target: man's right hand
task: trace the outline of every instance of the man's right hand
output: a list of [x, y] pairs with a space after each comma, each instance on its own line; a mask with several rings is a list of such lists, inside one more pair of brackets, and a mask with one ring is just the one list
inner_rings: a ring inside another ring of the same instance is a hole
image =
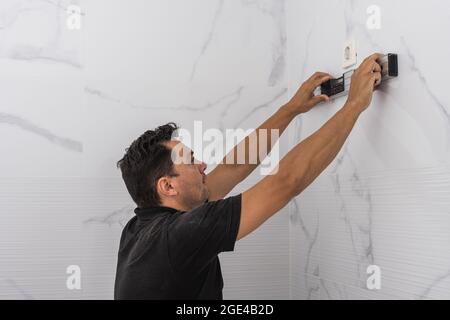
[[356, 108], [361, 112], [365, 110], [369, 105], [372, 99], [373, 92], [375, 85], [381, 81], [381, 69], [380, 65], [375, 61], [383, 56], [383, 55], [379, 53], [375, 53], [365, 59], [361, 64], [354, 72], [351, 79], [351, 84], [349, 93], [347, 101], [347, 104], [351, 105]]

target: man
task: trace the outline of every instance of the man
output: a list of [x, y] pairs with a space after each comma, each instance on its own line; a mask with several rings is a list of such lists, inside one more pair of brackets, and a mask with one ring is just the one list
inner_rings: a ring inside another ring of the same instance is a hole
[[[359, 116], [370, 104], [375, 84], [381, 80], [381, 67], [376, 61], [382, 55], [374, 54], [367, 58], [353, 74], [348, 99], [342, 108], [316, 132], [294, 147], [280, 162], [276, 174], [266, 176], [252, 188], [236, 196], [223, 198], [255, 169], [262, 159], [258, 159], [258, 164], [251, 164], [249, 160], [249, 136], [240, 142], [233, 150], [235, 156], [240, 145], [245, 144], [245, 164], [220, 164], [209, 174], [205, 175], [206, 164], [195, 160], [193, 152], [183, 146], [178, 154], [184, 161], [173, 161], [172, 152], [181, 142], [170, 138], [177, 127], [171, 123], [146, 132], [131, 144], [124, 156], [118, 163], [128, 191], [137, 205], [136, 214], [125, 226], [121, 236], [114, 293], [115, 299], [222, 299], [223, 282], [218, 254], [225, 251], [233, 251], [235, 242], [253, 231], [300, 193], [330, 164], [341, 148]], [[309, 110], [322, 101], [329, 100], [325, 95], [314, 96], [313, 91], [332, 76], [319, 72], [304, 82], [293, 98], [260, 126], [256, 131], [263, 129], [278, 129], [281, 134], [294, 117]], [[268, 150], [275, 143], [267, 140]]]

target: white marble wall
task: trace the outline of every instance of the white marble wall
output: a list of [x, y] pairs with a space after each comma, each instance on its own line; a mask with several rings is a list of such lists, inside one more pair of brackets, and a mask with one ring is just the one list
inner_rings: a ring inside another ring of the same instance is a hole
[[[204, 128], [252, 128], [272, 113], [293, 94], [301, 82], [318, 69], [340, 75], [342, 44], [347, 37], [355, 37], [360, 58], [375, 51], [399, 53], [401, 76], [376, 93], [371, 107], [361, 116], [342, 152], [324, 173], [288, 207], [268, 221], [261, 229], [237, 243], [236, 252], [222, 255], [226, 299], [343, 299], [376, 298], [389, 299], [450, 298], [450, 92], [445, 88], [450, 47], [445, 40], [450, 29], [450, 6], [445, 0], [421, 1], [267, 0], [129, 0], [2, 0], [0, 4], [0, 189], [0, 298], [57, 299], [111, 299], [118, 244], [121, 228], [132, 215], [133, 205], [114, 165], [130, 142], [145, 130], [172, 120], [191, 130], [194, 120], [204, 120]], [[343, 99], [318, 107], [292, 124], [282, 144], [282, 151], [319, 128], [343, 104]], [[368, 291], [365, 286], [367, 265], [377, 264], [382, 270], [382, 290]], [[82, 269], [82, 291], [66, 289], [66, 266], [76, 264]], [[82, 30], [71, 31], [66, 27], [67, 6], [74, 3], [82, 8]], [[382, 9], [382, 30], [366, 29], [366, 8], [375, 3]], [[255, 173], [233, 192], [245, 190], [260, 178]]]
[[[447, 40], [450, 32], [450, 2], [442, 0], [425, 1], [387, 0], [337, 0], [305, 1], [289, 0], [287, 4], [288, 38], [289, 93], [293, 92], [301, 82], [316, 70], [326, 71], [337, 76], [341, 74], [343, 43], [352, 36], [356, 41], [359, 60], [375, 51], [399, 53], [399, 76], [374, 94], [372, 105], [360, 118], [341, 152], [323, 174], [302, 194], [290, 206], [291, 298], [296, 299], [450, 299], [450, 94], [447, 77], [450, 66], [450, 46]], [[315, 131], [341, 107], [346, 99], [341, 99], [329, 104], [322, 105], [297, 120], [296, 127], [291, 130], [291, 142], [295, 143]], [[381, 290], [368, 290], [366, 286], [366, 269], [370, 264], [381, 267]], [[381, 30], [366, 29], [367, 8], [374, 4], [381, 8]]]
[[[187, 129], [192, 129], [194, 120], [204, 120], [204, 127], [235, 128], [254, 128], [287, 100], [287, 84], [285, 2], [277, 0], [258, 1], [244, 0], [157, 0], [1, 0], [0, 5], [0, 212], [0, 298], [57, 299], [112, 299], [117, 249], [122, 227], [131, 216], [134, 206], [126, 191], [115, 164], [131, 141], [146, 130], [173, 120]], [[235, 253], [223, 254], [222, 259], [225, 282], [224, 297], [230, 299], [289, 298], [288, 216], [287, 211], [272, 218], [263, 228], [238, 243]], [[78, 4], [82, 10], [82, 30], [68, 30], [66, 23], [67, 17], [66, 8], [71, 4]], [[82, 274], [82, 290], [66, 289], [66, 268], [70, 265], [80, 265]], [[242, 191], [260, 177], [253, 175], [234, 192]]]

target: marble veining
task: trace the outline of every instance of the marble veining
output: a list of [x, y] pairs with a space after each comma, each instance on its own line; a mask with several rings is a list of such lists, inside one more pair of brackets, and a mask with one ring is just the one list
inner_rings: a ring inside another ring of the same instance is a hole
[[[182, 0], [156, 1], [136, 0], [129, 4], [119, 0], [79, 1], [65, 0], [4, 0], [0, 5], [0, 61], [2, 68], [0, 83], [6, 84], [7, 94], [0, 97], [0, 130], [9, 139], [3, 140], [0, 147], [21, 146], [14, 159], [2, 158], [0, 165], [8, 168], [7, 178], [0, 181], [1, 198], [0, 209], [12, 218], [0, 226], [0, 257], [8, 256], [7, 263], [0, 263], [0, 298], [43, 299], [111, 298], [121, 229], [132, 216], [135, 207], [126, 191], [115, 164], [131, 141], [144, 131], [170, 121], [189, 127], [192, 120], [204, 120], [204, 126], [225, 130], [240, 126], [244, 129], [257, 126], [287, 100], [287, 42], [285, 1], [274, 0], [254, 1], [201, 1], [194, 3]], [[249, 248], [253, 255], [243, 250], [221, 257], [222, 267], [226, 269], [224, 297], [229, 298], [289, 298], [287, 237], [270, 236], [243, 241], [240, 247]], [[81, 265], [83, 290], [66, 290], [66, 267], [72, 264]], [[78, 5], [83, 13], [81, 30], [67, 30], [67, 7], [72, 4]], [[270, 220], [263, 232], [288, 234], [289, 224]], [[22, 131], [16, 138], [17, 129], [39, 137], [32, 146]], [[273, 274], [273, 256], [281, 257], [277, 275]], [[257, 263], [261, 266], [257, 275], [250, 266]], [[17, 217], [30, 221], [22, 227]], [[241, 270], [244, 259], [249, 267]], [[15, 272], [20, 263], [20, 273]]]
[[[382, 27], [379, 31], [366, 28], [366, 8], [373, 4], [368, 1], [343, 1], [319, 1], [314, 5], [293, 1], [288, 2], [289, 65], [296, 66], [289, 79], [290, 94], [296, 90], [296, 86], [317, 70], [338, 74], [345, 71], [339, 68], [342, 41], [352, 37], [357, 41], [358, 60], [373, 52], [394, 52], [399, 54], [400, 67], [398, 80], [387, 83], [374, 94], [372, 105], [358, 121], [353, 131], [334, 161], [308, 190], [298, 197], [290, 208], [291, 252], [302, 252], [291, 263], [291, 270], [304, 278], [294, 288], [300, 288], [307, 280], [317, 276], [314, 282], [319, 284], [318, 297], [306, 291], [293, 292], [293, 296], [309, 299], [448, 299], [450, 295], [449, 267], [450, 259], [448, 248], [450, 237], [440, 228], [450, 227], [449, 213], [450, 186], [448, 182], [449, 146], [450, 139], [448, 93], [438, 81], [448, 64], [441, 59], [435, 61], [431, 51], [422, 50], [425, 46], [441, 52], [448, 52], [450, 48], [437, 37], [436, 28], [447, 31], [450, 27], [444, 13], [449, 11], [447, 3], [438, 1], [428, 4], [415, 2], [408, 10], [408, 19], [398, 26], [394, 17], [408, 5], [402, 1], [394, 2], [382, 1], [377, 4], [381, 10]], [[296, 143], [318, 129], [343, 103], [345, 99], [339, 99], [297, 119], [292, 129], [291, 144]], [[299, 220], [312, 219], [319, 217], [318, 274], [313, 274], [308, 268], [310, 242], [315, 226], [302, 223], [302, 227], [298, 228]], [[382, 274], [381, 290], [367, 290], [366, 285], [367, 274], [366, 269], [370, 265], [380, 266]], [[327, 55], [323, 49], [322, 36], [331, 28], [334, 36], [327, 44]], [[424, 31], [420, 33], [413, 17], [420, 14]], [[296, 21], [293, 12], [303, 12], [307, 19]]]
[[[0, 211], [8, 217], [0, 226], [0, 298], [16, 297], [24, 299], [111, 298], [120, 230], [133, 215], [134, 206], [114, 165], [137, 134], [168, 121], [175, 121], [189, 127], [193, 120], [203, 120], [206, 126], [224, 131], [231, 128], [255, 128], [287, 101], [303, 81], [318, 70], [340, 75], [342, 41], [354, 36], [358, 49], [358, 60], [375, 51], [397, 52], [400, 59], [400, 77], [377, 90], [371, 107], [362, 115], [340, 153], [333, 162], [312, 185], [286, 207], [288, 217], [284, 225], [272, 218], [256, 236], [243, 240], [235, 253], [221, 257], [225, 278], [224, 296], [228, 299], [426, 299], [450, 298], [449, 210], [450, 206], [450, 96], [444, 85], [450, 47], [435, 30], [450, 30], [449, 5], [443, 1], [379, 1], [382, 15], [382, 30], [369, 30], [366, 26], [366, 8], [373, 3], [368, 0], [325, 0], [315, 1], [283, 0], [189, 1], [173, 0], [123, 2], [119, 0], [76, 1], [64, 0], [4, 0], [0, 5], [0, 82], [4, 88], [0, 105], [1, 149], [16, 148], [14, 153], [0, 159], [0, 167], [8, 169], [0, 173]], [[315, 131], [343, 105], [341, 99], [318, 107], [296, 118], [288, 129], [290, 147]], [[86, 269], [83, 292], [65, 290], [65, 268], [70, 264], [78, 264]], [[69, 31], [66, 27], [67, 8], [71, 4], [80, 5], [83, 19], [83, 29]], [[382, 269], [382, 290], [368, 290], [366, 268], [374, 263]], [[284, 264], [273, 265], [273, 256], [285, 258]], [[251, 177], [244, 187], [249, 187], [262, 177]]]
[[269, 100], [258, 105], [254, 107], [251, 107], [250, 110], [235, 123], [234, 128], [239, 128], [240, 125], [252, 115], [257, 111], [267, 108], [272, 107], [274, 102], [279, 101], [280, 97], [285, 97], [285, 93], [287, 92], [287, 88], [284, 88], [276, 94]]
[[428, 94], [432, 99], [435, 103], [442, 115], [445, 121], [447, 122], [446, 127], [448, 135], [447, 136], [447, 148], [450, 148], [450, 113], [448, 109], [449, 107], [444, 105], [436, 95], [431, 89], [428, 83], [426, 78], [421, 71], [418, 66], [415, 59], [414, 55], [409, 48], [406, 41], [403, 35], [400, 39], [405, 49], [406, 55], [409, 60], [410, 66], [411, 71], [416, 73], [420, 81]]
[[62, 137], [53, 133], [49, 130], [41, 127], [21, 117], [11, 114], [0, 112], [0, 124], [7, 124], [7, 125], [19, 127], [19, 128], [28, 132], [39, 136], [58, 146], [71, 151], [78, 152], [83, 152], [83, 146], [82, 142], [71, 139], [70, 138]]
[[106, 216], [95, 217], [89, 218], [83, 221], [83, 225], [98, 224], [103, 224], [109, 226], [116, 224], [121, 225], [119, 226], [124, 227], [129, 220], [133, 217], [134, 213], [134, 208], [136, 207], [130, 206], [126, 206], [117, 210], [113, 210], [112, 212], [105, 215]]
[[211, 42], [214, 35], [217, 23], [218, 20], [221, 14], [224, 2], [224, 0], [218, 0], [217, 7], [214, 15], [212, 21], [212, 25], [205, 39], [201, 48], [201, 50], [198, 56], [195, 60], [190, 77], [191, 82], [193, 80], [197, 69], [197, 66], [200, 60], [205, 53], [209, 46]]
[[286, 67], [286, 52], [287, 38], [285, 20], [285, 0], [275, 1], [264, 1], [244, 0], [240, 1], [246, 6], [255, 6], [259, 11], [272, 17], [277, 29], [277, 38], [273, 40], [273, 62], [268, 80], [268, 86], [276, 86], [283, 78]]
[[[46, 14], [51, 21], [54, 21], [52, 31], [48, 30], [47, 39], [42, 38], [43, 45], [29, 44], [20, 41], [12, 46], [4, 55], [13, 60], [19, 60], [31, 62], [34, 61], [46, 61], [52, 63], [61, 63], [67, 66], [78, 68], [83, 68], [79, 60], [77, 51], [73, 48], [67, 48], [63, 43], [63, 27], [67, 17], [67, 12], [68, 2], [64, 1], [54, 2], [49, 0], [29, 1], [20, 1], [14, 1], [14, 3], [8, 10], [1, 13], [0, 18], [0, 31], [4, 32], [12, 28], [19, 23], [19, 19], [25, 14], [33, 13]], [[69, 4], [78, 4], [78, 1], [74, 1]], [[8, 1], [4, 6], [8, 5], [12, 1]]]
[[35, 299], [32, 294], [31, 294], [22, 288], [14, 279], [8, 279], [10, 278], [6, 279], [3, 279], [4, 283], [15, 291], [15, 293], [21, 297], [21, 298], [29, 300], [33, 300]]

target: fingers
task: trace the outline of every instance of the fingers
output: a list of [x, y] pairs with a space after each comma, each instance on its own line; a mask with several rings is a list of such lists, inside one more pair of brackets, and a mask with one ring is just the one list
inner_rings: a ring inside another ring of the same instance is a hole
[[375, 53], [365, 58], [364, 62], [369, 61], [375, 61], [381, 58], [384, 55], [381, 53]]
[[308, 79], [312, 79], [310, 80], [314, 79], [329, 75], [330, 74], [323, 72], [318, 72], [320, 71], [316, 72]]
[[326, 75], [322, 76], [316, 79], [312, 82], [314, 89], [319, 86], [323, 83], [331, 79], [333, 77], [330, 75]]
[[310, 109], [312, 108], [318, 104], [322, 102], [326, 102], [330, 101], [330, 99], [327, 95], [321, 94], [322, 95], [317, 95], [310, 98], [307, 103], [308, 109]]
[[329, 74], [324, 72], [316, 72], [308, 79], [308, 83], [311, 85], [309, 89], [313, 90], [320, 85], [325, 82], [332, 78], [333, 77]]
[[312, 100], [314, 104], [314, 105], [319, 103], [322, 102], [327, 102], [331, 99], [326, 95], [322, 94], [323, 95], [318, 95], [313, 97]]
[[381, 66], [376, 62], [374, 62], [373, 68], [373, 72], [381, 72]]
[[380, 84], [381, 83], [381, 79], [382, 77], [380, 72], [374, 72], [372, 76], [372, 78], [374, 82], [374, 86], [376, 86]]
[[379, 69], [380, 72], [381, 70], [381, 66], [380, 68], [379, 64], [375, 61], [379, 59], [384, 55], [380, 53], [375, 53], [366, 58], [365, 59], [359, 68], [364, 72], [370, 73], [376, 69], [377, 73]]

